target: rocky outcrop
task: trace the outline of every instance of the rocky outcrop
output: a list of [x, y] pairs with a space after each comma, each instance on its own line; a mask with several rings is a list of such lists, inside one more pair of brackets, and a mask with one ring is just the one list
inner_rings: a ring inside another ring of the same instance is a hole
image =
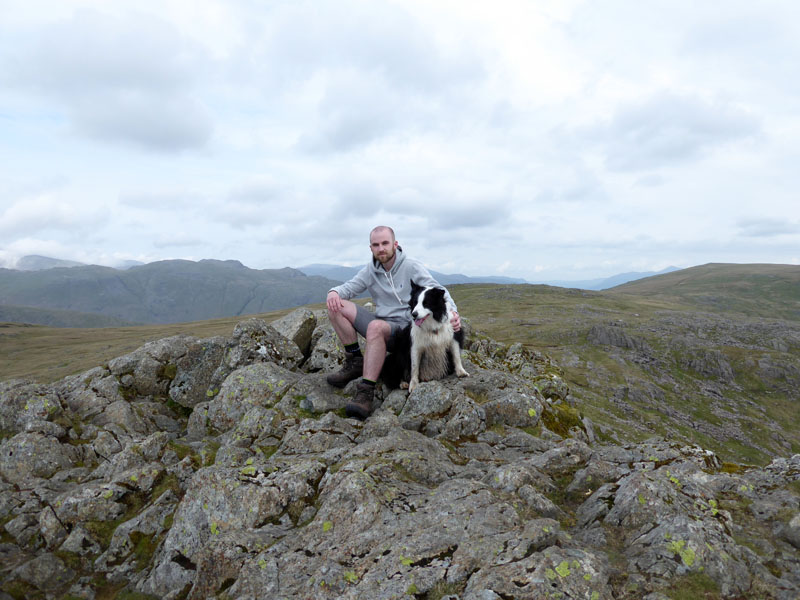
[[[3, 598], [397, 598], [482, 600], [504, 598], [662, 599], [688, 593], [705, 598], [797, 598], [800, 594], [800, 455], [777, 458], [763, 469], [721, 462], [712, 452], [656, 438], [638, 444], [602, 445], [556, 366], [545, 355], [473, 335], [463, 354], [470, 377], [422, 383], [414, 392], [378, 390], [379, 409], [364, 423], [344, 418], [343, 407], [352, 389], [334, 390], [323, 379], [342, 354], [324, 316], [301, 310], [273, 325], [254, 318], [239, 324], [230, 338], [194, 339], [183, 335], [154, 342], [104, 365], [49, 386], [16, 380], [0, 384], [0, 578]], [[611, 329], [595, 331], [594, 342], [637, 348], [639, 344]], [[705, 361], [724, 376], [724, 365], [713, 356]]]

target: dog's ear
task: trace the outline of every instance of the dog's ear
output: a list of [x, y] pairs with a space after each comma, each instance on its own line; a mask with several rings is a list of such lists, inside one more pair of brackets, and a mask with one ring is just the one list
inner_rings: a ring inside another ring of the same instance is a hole
[[412, 291], [422, 289], [422, 286], [417, 285], [413, 280], [410, 280], [411, 287]]

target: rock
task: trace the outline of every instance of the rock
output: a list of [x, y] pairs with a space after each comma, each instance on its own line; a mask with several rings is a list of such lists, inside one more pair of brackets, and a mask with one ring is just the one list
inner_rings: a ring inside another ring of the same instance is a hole
[[79, 459], [79, 453], [76, 448], [67, 444], [62, 444], [55, 438], [37, 433], [20, 433], [0, 444], [0, 474], [7, 480], [13, 483], [21, 483], [32, 477], [49, 478], [60, 470], [72, 467]]
[[587, 338], [589, 342], [599, 345], [608, 345], [626, 349], [633, 350], [644, 353], [651, 353], [651, 350], [645, 340], [637, 336], [630, 335], [625, 331], [623, 327], [616, 324], [608, 325], [593, 325], [589, 332]]
[[133, 377], [126, 380], [126, 389], [130, 390], [130, 394], [141, 396], [167, 396], [170, 384], [177, 374], [177, 361], [186, 355], [191, 344], [196, 340], [188, 336], [179, 335], [148, 343], [131, 353], [113, 360], [109, 364], [109, 370], [119, 381], [128, 376]]
[[63, 591], [75, 575], [74, 571], [65, 565], [61, 560], [51, 553], [44, 553], [15, 569], [12, 576], [31, 585], [35, 588], [44, 592], [52, 593]]
[[225, 350], [225, 339], [221, 337], [215, 337], [188, 342], [185, 354], [174, 362], [175, 372], [170, 384], [168, 393], [171, 400], [184, 407], [192, 408], [208, 399], [214, 380], [214, 376], [223, 358]]
[[609, 570], [606, 558], [599, 554], [578, 550], [567, 550], [556, 547], [551, 547], [542, 552], [534, 554], [522, 560], [505, 565], [491, 566], [483, 568], [470, 578], [464, 594], [464, 600], [481, 600], [491, 597], [486, 593], [493, 593], [497, 598], [537, 599], [551, 597], [584, 598], [594, 598], [598, 600], [611, 600], [614, 596], [608, 584]]
[[186, 583], [191, 580], [202, 551], [206, 544], [221, 533], [257, 529], [268, 526], [272, 519], [279, 518], [289, 506], [298, 501], [309, 501], [316, 495], [316, 485], [325, 469], [322, 463], [310, 461], [302, 461], [282, 471], [269, 472], [261, 461], [232, 468], [208, 467], [200, 470], [192, 480], [186, 493], [174, 516], [174, 523], [155, 558], [155, 565], [151, 576], [143, 586], [144, 592], [162, 594], [168, 592], [180, 591]]
[[780, 530], [780, 537], [788, 542], [797, 549], [800, 549], [800, 514], [795, 514], [793, 518]]
[[52, 386], [25, 382], [20, 380], [13, 380], [9, 382], [0, 382], [0, 430], [19, 433], [25, 431], [31, 432], [34, 425], [44, 422], [48, 422], [53, 425], [52, 421], [63, 417], [64, 413], [60, 400], [56, 391]]
[[310, 353], [312, 336], [316, 327], [317, 321], [316, 317], [313, 312], [305, 308], [300, 308], [295, 310], [270, 324], [282, 335], [296, 344], [303, 355], [307, 357]]
[[228, 348], [224, 359], [225, 365], [233, 369], [256, 361], [271, 362], [288, 369], [296, 368], [303, 361], [303, 356], [295, 344], [290, 342], [273, 327], [261, 319], [254, 318], [237, 324], [233, 333], [233, 345]]
[[308, 358], [304, 364], [303, 369], [309, 372], [319, 372], [328, 373], [338, 370], [344, 359], [344, 352], [336, 334], [333, 330], [326, 317], [323, 324], [317, 327], [312, 337], [311, 346], [311, 352]]
[[226, 432], [238, 422], [253, 405], [269, 409], [282, 398], [299, 378], [298, 375], [274, 363], [258, 362], [240, 368], [234, 371], [225, 379], [218, 394], [207, 406], [207, 422], [209, 427], [219, 432]]
[[[609, 429], [594, 431], [582, 407], [548, 357], [518, 345], [510, 347], [476, 335], [463, 353], [472, 377], [426, 382], [413, 391], [377, 389], [375, 413], [363, 422], [341, 416], [354, 385], [339, 391], [328, 386], [321, 368], [333, 369], [340, 356], [326, 319], [319, 318], [305, 363], [296, 342], [258, 318], [242, 322], [231, 337], [202, 340], [180, 336], [153, 342], [104, 366], [46, 385], [17, 381], [0, 384], [0, 417], [4, 427], [0, 455], [0, 579], [16, 596], [103, 598], [113, 589], [121, 595], [167, 598], [433, 598], [453, 600], [496, 598], [668, 598], [684, 587], [722, 600], [747, 597], [780, 600], [800, 597], [800, 555], [798, 551], [800, 455], [775, 458], [767, 467], [724, 465], [712, 451], [661, 438], [623, 445], [609, 443]], [[594, 338], [617, 343], [629, 360], [641, 360], [644, 348], [621, 326], [606, 326]], [[618, 402], [658, 403], [659, 388], [630, 378]], [[309, 321], [307, 312], [298, 310], [297, 321]]]

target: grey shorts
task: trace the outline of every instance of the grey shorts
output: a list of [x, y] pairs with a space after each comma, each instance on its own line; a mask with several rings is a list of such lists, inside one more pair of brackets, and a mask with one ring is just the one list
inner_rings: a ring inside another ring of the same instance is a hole
[[[356, 331], [364, 337], [366, 337], [367, 328], [370, 322], [378, 318], [374, 313], [356, 303], [356, 317], [353, 324]], [[390, 338], [387, 342], [387, 351], [391, 351], [393, 347], [396, 334], [408, 325], [410, 321], [402, 318], [383, 318], [382, 320], [389, 324], [391, 328]]]

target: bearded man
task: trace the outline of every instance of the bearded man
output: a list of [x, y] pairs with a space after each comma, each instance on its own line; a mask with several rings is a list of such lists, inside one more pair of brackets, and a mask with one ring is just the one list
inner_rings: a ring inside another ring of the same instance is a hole
[[[340, 371], [328, 375], [327, 383], [341, 388], [351, 381], [360, 377], [354, 397], [346, 406], [346, 415], [364, 420], [372, 413], [375, 388], [387, 353], [392, 350], [395, 336], [411, 322], [409, 302], [411, 294], [411, 279], [419, 286], [441, 286], [420, 262], [405, 256], [390, 227], [378, 226], [371, 231], [369, 236], [372, 261], [350, 280], [329, 290], [326, 301], [329, 320], [345, 350], [345, 360]], [[377, 309], [373, 313], [349, 300], [368, 290]], [[445, 288], [445, 298], [452, 315], [451, 321], [454, 331], [461, 329], [461, 321], [449, 292]], [[362, 355], [358, 341], [358, 333], [365, 337], [365, 348]]]

